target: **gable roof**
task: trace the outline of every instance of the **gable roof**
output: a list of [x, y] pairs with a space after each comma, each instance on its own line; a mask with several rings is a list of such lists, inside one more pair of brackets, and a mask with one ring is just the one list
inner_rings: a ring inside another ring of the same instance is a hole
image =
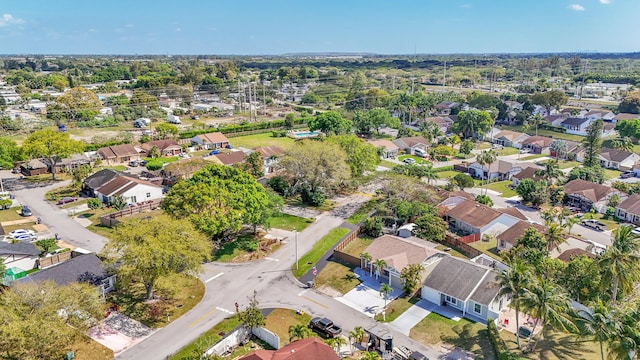
[[240, 151], [231, 151], [233, 152], [226, 153], [222, 153], [214, 155], [214, 157], [218, 159], [222, 164], [227, 165], [232, 165], [236, 163], [240, 163], [244, 161], [245, 156], [244, 152]]
[[252, 353], [240, 358], [240, 360], [338, 360], [339, 358], [333, 349], [316, 337], [304, 339], [295, 341], [277, 350], [257, 350]]
[[616, 207], [624, 211], [631, 214], [640, 215], [640, 194], [635, 193], [637, 194], [630, 195]]
[[373, 260], [384, 259], [388, 266], [400, 271], [405, 267], [411, 264], [416, 264], [421, 263], [428, 258], [438, 253], [433, 246], [429, 246], [427, 242], [417, 238], [402, 238], [391, 235], [382, 235], [374, 240], [366, 249], [365, 252], [369, 253]]
[[41, 252], [34, 244], [26, 242], [9, 243], [7, 242], [0, 242], [0, 254], [11, 255], [21, 255], [38, 256]]
[[553, 138], [542, 136], [531, 136], [523, 141], [522, 144], [525, 145], [535, 145], [541, 147], [548, 147], [554, 140]]
[[600, 151], [600, 156], [609, 161], [620, 162], [621, 162], [633, 155], [633, 154], [634, 153], [623, 150], [607, 148], [602, 147], [601, 152]]
[[253, 150], [260, 153], [263, 157], [264, 158], [268, 158], [272, 156], [276, 156], [281, 154], [285, 151], [280, 147], [275, 145], [271, 145], [269, 146], [265, 146], [257, 147]]
[[522, 170], [511, 177], [518, 179], [518, 180], [527, 179], [533, 179], [534, 181], [538, 181], [543, 178], [542, 177], [538, 175], [537, 176], [538, 169], [534, 167], [527, 167]]
[[588, 251], [578, 248], [573, 248], [565, 251], [558, 256], [557, 259], [567, 263], [580, 256], [586, 256], [590, 258], [595, 258], [594, 254]]
[[530, 227], [533, 227], [543, 234], [547, 233], [547, 228], [540, 224], [530, 223], [526, 221], [521, 220], [516, 223], [504, 231], [496, 237], [498, 241], [502, 241], [506, 243], [514, 245], [525, 233]]
[[618, 121], [625, 120], [629, 120], [638, 119], [640, 118], [640, 114], [621, 113], [619, 113], [613, 118]]
[[141, 145], [141, 148], [147, 151], [148, 151], [154, 146], [155, 146], [161, 151], [162, 151], [170, 147], [179, 147], [181, 148], [179, 144], [175, 141], [171, 139], [161, 139], [163, 140], [158, 140], [150, 141]]
[[582, 125], [587, 122], [588, 122], [592, 121], [586, 118], [578, 118], [572, 117], [574, 118], [569, 118], [565, 120], [561, 123], [561, 125], [570, 126], [578, 126]]
[[139, 154], [133, 145], [129, 144], [121, 144], [119, 145], [114, 145], [106, 147], [99, 148], [97, 151], [98, 154], [107, 159], [117, 157], [123, 157], [135, 155]]
[[112, 169], [103, 169], [86, 178], [84, 181], [85, 186], [87, 186], [92, 189], [95, 189], [99, 187], [104, 185], [122, 174]]
[[[485, 278], [491, 269], [464, 259], [460, 259], [450, 256], [446, 256], [440, 260], [423, 282], [423, 285], [461, 300], [465, 301], [471, 297], [481, 286]], [[485, 299], [489, 296], [483, 293], [487, 289], [483, 289], [478, 295], [478, 299]], [[496, 295], [500, 287], [496, 287]]]
[[470, 301], [471, 300], [477, 303], [486, 305], [490, 304], [493, 299], [497, 296], [501, 288], [500, 283], [498, 279], [498, 273], [495, 271], [489, 271], [485, 277], [481, 281], [479, 285], [470, 297]]
[[412, 137], [407, 137], [399, 138], [393, 141], [394, 144], [401, 148], [410, 148], [420, 144], [427, 146], [429, 145], [429, 142], [422, 136], [416, 136]]
[[42, 160], [38, 159], [33, 159], [23, 164], [22, 167], [26, 168], [27, 169], [35, 169], [48, 168], [47, 164], [45, 164]]
[[528, 218], [521, 212], [516, 208], [514, 207], [508, 207], [506, 208], [502, 208], [496, 209], [499, 211], [503, 213], [511, 216], [518, 219], [524, 220], [528, 220]]
[[501, 131], [493, 137], [496, 138], [504, 138], [512, 142], [513, 142], [523, 137], [527, 138], [529, 137], [527, 134], [513, 131], [509, 130], [503, 130]]
[[65, 285], [79, 281], [87, 274], [99, 279], [103, 279], [109, 276], [102, 263], [94, 253], [74, 257], [69, 260], [47, 268], [28, 275], [23, 278], [18, 280], [18, 282], [39, 282], [49, 280], [53, 280], [59, 285]]
[[593, 202], [597, 202], [604, 198], [608, 194], [614, 190], [611, 187], [579, 179], [575, 179], [565, 184], [564, 188], [567, 195], [580, 195], [588, 199]]
[[208, 143], [228, 143], [229, 141], [227, 137], [223, 134], [220, 132], [212, 132], [214, 133], [210, 133], [197, 135], [197, 137], [201, 139], [205, 144]]
[[367, 142], [371, 144], [375, 147], [382, 147], [386, 149], [393, 150], [398, 150], [399, 148], [398, 146], [391, 141], [384, 139], [380, 139], [378, 140], [367, 140]]
[[499, 217], [502, 213], [496, 210], [479, 203], [465, 199], [456, 206], [452, 208], [444, 214], [476, 228], [480, 228], [488, 224], [495, 219]]
[[108, 197], [115, 196], [119, 196], [123, 194], [137, 185], [143, 185], [152, 186], [157, 188], [162, 187], [151, 182], [128, 176], [119, 175], [119, 176], [115, 178], [103, 185], [94, 190]]

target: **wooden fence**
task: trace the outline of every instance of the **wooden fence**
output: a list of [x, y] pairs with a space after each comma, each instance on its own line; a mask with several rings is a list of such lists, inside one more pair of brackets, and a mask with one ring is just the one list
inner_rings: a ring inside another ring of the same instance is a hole
[[72, 256], [72, 252], [70, 251], [66, 251], [68, 252], [63, 252], [47, 257], [45, 257], [38, 259], [38, 268], [41, 269], [60, 263], [69, 260]]
[[460, 242], [460, 237], [452, 233], [447, 232], [445, 239], [442, 243], [455, 248], [468, 257], [473, 258], [483, 253], [479, 250], [461, 241]]
[[480, 234], [471, 234], [459, 238], [459, 241], [465, 244], [469, 244], [481, 240], [481, 238]]
[[100, 224], [103, 226], [112, 227], [116, 225], [120, 222], [119, 218], [128, 217], [137, 214], [145, 212], [152, 211], [160, 207], [162, 201], [160, 198], [155, 200], [151, 200], [141, 203], [137, 203], [122, 210], [102, 216], [100, 219]]

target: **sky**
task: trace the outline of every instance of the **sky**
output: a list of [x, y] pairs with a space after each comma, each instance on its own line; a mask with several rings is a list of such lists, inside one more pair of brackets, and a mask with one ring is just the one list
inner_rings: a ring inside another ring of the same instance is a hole
[[640, 14], [640, 0], [225, 0], [109, 0], [103, 1], [81, 0], [0, 0], [0, 54], [165, 54], [242, 55], [277, 55], [289, 53], [330, 52], [401, 54], [588, 52], [640, 52], [640, 28], [637, 21]]

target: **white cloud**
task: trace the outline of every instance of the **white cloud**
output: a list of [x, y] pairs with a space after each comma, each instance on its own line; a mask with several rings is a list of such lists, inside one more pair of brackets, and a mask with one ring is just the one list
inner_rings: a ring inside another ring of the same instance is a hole
[[127, 24], [125, 25], [124, 26], [124, 27], [128, 28], [132, 28], [135, 26], [132, 24]]
[[181, 32], [182, 30], [182, 29], [178, 27], [178, 28], [175, 29], [176, 32]]
[[570, 6], [569, 4], [569, 9], [576, 11], [585, 11], [585, 9], [582, 5], [578, 4], [571, 4]]
[[599, 0], [601, 4], [606, 4], [604, 5], [608, 4], [611, 4], [612, 0]]
[[465, 3], [467, 4], [462, 4], [460, 7], [464, 9], [469, 9], [473, 7], [473, 5], [469, 3]]
[[0, 27], [4, 27], [12, 25], [16, 25], [25, 23], [26, 22], [22, 19], [13, 17], [13, 15], [6, 13], [1, 16], [0, 17]]

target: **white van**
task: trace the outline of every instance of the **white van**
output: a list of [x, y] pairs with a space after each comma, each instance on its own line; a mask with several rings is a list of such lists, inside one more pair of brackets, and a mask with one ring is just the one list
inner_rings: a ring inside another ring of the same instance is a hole
[[427, 156], [427, 152], [424, 150], [420, 148], [416, 148], [415, 150], [414, 148], [414, 154], [417, 156], [425, 158]]
[[179, 117], [174, 115], [168, 115], [168, 122], [172, 124], [181, 124], [181, 121]]

